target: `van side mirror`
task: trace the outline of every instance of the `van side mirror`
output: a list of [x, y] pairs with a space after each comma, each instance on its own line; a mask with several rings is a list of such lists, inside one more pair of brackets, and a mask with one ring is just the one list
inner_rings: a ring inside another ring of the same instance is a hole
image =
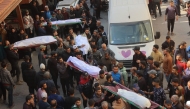
[[160, 32], [156, 32], [155, 39], [159, 39], [161, 35], [160, 36]]

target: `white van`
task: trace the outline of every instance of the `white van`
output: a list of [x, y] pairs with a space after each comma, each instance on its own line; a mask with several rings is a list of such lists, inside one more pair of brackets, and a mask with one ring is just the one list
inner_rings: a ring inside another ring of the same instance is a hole
[[108, 23], [108, 46], [111, 50], [115, 52], [115, 57], [117, 61], [123, 62], [125, 67], [127, 67], [127, 69], [131, 68], [132, 64], [132, 61], [134, 53], [133, 49], [135, 46], [139, 46], [141, 51], [148, 56], [151, 54], [153, 45], [155, 44], [155, 39], [156, 39], [160, 38], [160, 34], [158, 31], [154, 37], [152, 22], [146, 0], [110, 0], [109, 2]]
[[56, 7], [56, 9], [62, 9], [64, 6], [66, 9], [70, 9], [70, 6], [73, 6], [75, 9], [76, 6], [79, 2], [79, 0], [62, 0], [64, 1], [59, 1]]

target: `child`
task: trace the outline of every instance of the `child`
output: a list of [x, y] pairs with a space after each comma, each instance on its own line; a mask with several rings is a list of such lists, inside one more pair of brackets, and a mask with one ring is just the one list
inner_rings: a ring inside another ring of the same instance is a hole
[[169, 99], [168, 99], [164, 101], [164, 107], [167, 109], [173, 109], [172, 106], [172, 101]]
[[71, 109], [82, 109], [81, 102], [81, 100], [78, 96], [75, 101], [75, 103], [72, 107]]

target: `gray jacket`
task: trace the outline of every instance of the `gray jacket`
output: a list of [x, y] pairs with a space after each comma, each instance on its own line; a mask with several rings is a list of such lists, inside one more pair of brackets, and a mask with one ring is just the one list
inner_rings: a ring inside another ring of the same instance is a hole
[[60, 75], [60, 78], [68, 78], [69, 77], [68, 70], [64, 63], [58, 63], [57, 66], [58, 71]]
[[114, 58], [115, 54], [113, 51], [108, 48], [105, 50], [101, 49], [103, 48], [99, 49], [99, 50], [103, 58], [106, 52], [113, 58]]
[[10, 72], [6, 69], [2, 69], [4, 68], [0, 69], [0, 82], [7, 85], [13, 85], [14, 87], [15, 84], [11, 76]]

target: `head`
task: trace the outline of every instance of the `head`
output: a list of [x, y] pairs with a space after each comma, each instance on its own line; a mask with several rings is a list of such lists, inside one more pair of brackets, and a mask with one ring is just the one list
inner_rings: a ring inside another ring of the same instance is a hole
[[45, 70], [45, 66], [42, 62], [40, 65], [40, 70]]
[[102, 109], [108, 109], [108, 102], [107, 101], [103, 101], [101, 104]]
[[49, 11], [49, 8], [46, 4], [45, 9], [45, 11]]
[[94, 30], [93, 33], [94, 36], [96, 36], [98, 32], [97, 30]]
[[[96, 43], [95, 40], [93, 39], [90, 41], [90, 44], [91, 46], [96, 46]], [[96, 47], [96, 48], [98, 48]], [[97, 49], [96, 50], [97, 50]]]
[[104, 70], [100, 70], [99, 73], [100, 78], [104, 78], [105, 76]]
[[56, 108], [57, 104], [57, 101], [54, 99], [50, 101], [52, 102], [50, 103], [51, 107]]
[[146, 61], [140, 61], [139, 66], [139, 67], [144, 69], [144, 67], [145, 69], [147, 65]]
[[96, 95], [101, 96], [102, 92], [101, 88], [100, 87], [96, 87], [98, 88], [95, 88], [95, 91]]
[[68, 47], [65, 48], [65, 49], [67, 53], [71, 53], [71, 49]]
[[108, 81], [111, 81], [112, 83], [113, 79], [113, 78], [111, 74], [108, 74], [106, 77], [107, 82]]
[[51, 51], [51, 57], [56, 58], [57, 56], [57, 52], [55, 51]]
[[16, 30], [17, 29], [13, 28], [11, 30], [12, 33], [16, 32]]
[[69, 88], [69, 92], [67, 93], [71, 96], [72, 95], [74, 95], [74, 88]]
[[139, 54], [140, 52], [140, 47], [139, 46], [135, 46], [134, 50], [133, 48], [135, 54]]
[[179, 79], [177, 78], [173, 78], [171, 82], [171, 85], [175, 87], [178, 87], [179, 85]]
[[97, 33], [97, 37], [99, 38], [102, 37], [102, 33], [98, 32], [100, 33]]
[[46, 71], [43, 76], [44, 79], [50, 79], [50, 72], [48, 71]]
[[170, 36], [166, 36], [166, 42], [168, 42], [168, 44], [171, 40]]
[[95, 90], [97, 89], [95, 88], [100, 88], [101, 90], [101, 87], [99, 83], [95, 83], [94, 86]]
[[139, 78], [143, 77], [143, 71], [141, 70], [137, 70], [137, 73], [136, 71], [137, 78]]
[[170, 6], [174, 7], [174, 2], [171, 0], [170, 2]]
[[10, 45], [10, 42], [7, 40], [5, 40], [5, 45], [8, 46]]
[[78, 96], [75, 101], [75, 105], [78, 107], [82, 106], [81, 105], [81, 100]]
[[53, 36], [58, 36], [58, 33], [55, 29], [53, 32]]
[[105, 59], [109, 59], [110, 57], [110, 56], [106, 51], [105, 55]]
[[75, 33], [73, 31], [73, 28], [69, 28], [69, 33], [71, 34]]
[[43, 16], [41, 16], [40, 19], [40, 21], [44, 21], [45, 20]]
[[170, 55], [170, 51], [167, 47], [165, 50], [164, 48], [163, 54], [166, 55]]
[[118, 66], [113, 66], [112, 70], [113, 70], [114, 73], [118, 73], [119, 69]]
[[120, 62], [119, 61], [118, 66], [121, 70], [123, 68], [123, 64], [124, 63]]
[[147, 59], [147, 63], [149, 64], [153, 64], [153, 57], [151, 56], [150, 55]]
[[7, 68], [7, 62], [6, 61], [2, 61], [1, 66], [3, 68]]
[[151, 70], [146, 73], [148, 73], [150, 78], [155, 78], [157, 74], [157, 71], [153, 70]]
[[57, 12], [59, 14], [61, 14], [61, 10], [59, 8]]
[[160, 82], [161, 81], [157, 78], [152, 81], [152, 85], [156, 87], [157, 86], [159, 86]]
[[51, 27], [52, 26], [52, 22], [48, 21], [47, 24], [47, 26]]
[[171, 100], [174, 104], [178, 103], [179, 102], [179, 98], [178, 95], [172, 95]]
[[100, 69], [103, 69], [104, 65], [102, 62], [99, 62], [98, 65]]
[[160, 63], [158, 61], [154, 61], [153, 66], [155, 69], [159, 68], [160, 67]]
[[172, 68], [172, 73], [174, 74], [178, 74], [178, 68], [175, 64]]
[[80, 59], [82, 58], [82, 56], [80, 52], [77, 52], [75, 53], [77, 58]]
[[153, 47], [153, 51], [156, 52], [158, 51], [159, 47], [159, 45], [155, 44]]
[[27, 101], [25, 102], [29, 104], [33, 103], [33, 99], [34, 100], [32, 96], [31, 95], [27, 95], [25, 99]]
[[87, 72], [83, 72], [82, 75], [83, 79], [88, 79], [89, 78], [89, 74]]
[[176, 89], [175, 94], [176, 92], [176, 96], [177, 94], [180, 98], [180, 96], [184, 96], [184, 88], [182, 86], [178, 86]]
[[132, 67], [130, 70], [130, 72], [133, 74], [131, 75], [136, 75], [137, 68], [136, 67]]
[[182, 41], [179, 46], [181, 50], [182, 49], [186, 49], [187, 45], [188, 44], [184, 41]]
[[29, 14], [29, 10], [26, 10], [25, 13], [26, 16], [30, 15]]
[[46, 89], [47, 88], [47, 84], [44, 82], [40, 84], [40, 88], [42, 89]]
[[106, 43], [105, 45], [103, 42], [102, 47], [103, 50], [107, 50], [107, 48]]
[[88, 104], [90, 107], [94, 107], [95, 103], [96, 102], [92, 99], [91, 98], [88, 102]]
[[172, 107], [172, 101], [170, 99], [166, 99], [164, 103], [164, 105], [166, 108], [167, 109], [171, 109]]
[[42, 45], [40, 47], [40, 51], [45, 51], [46, 50], [46, 46]]
[[101, 25], [101, 21], [98, 20], [96, 24], [99, 28]]
[[95, 45], [91, 47], [93, 52], [96, 52], [97, 50], [97, 46]]
[[120, 96], [116, 95], [115, 98], [115, 100], [117, 104], [121, 104], [122, 102], [122, 100]]
[[62, 57], [58, 57], [57, 61], [59, 62], [57, 63], [63, 63], [64, 62]]
[[102, 26], [99, 27], [99, 32], [104, 32], [104, 27]]
[[70, 10], [73, 11], [74, 10], [73, 6], [70, 6]]
[[57, 92], [56, 86], [55, 88], [54, 86], [51, 90], [52, 95], [53, 94], [56, 94]]

